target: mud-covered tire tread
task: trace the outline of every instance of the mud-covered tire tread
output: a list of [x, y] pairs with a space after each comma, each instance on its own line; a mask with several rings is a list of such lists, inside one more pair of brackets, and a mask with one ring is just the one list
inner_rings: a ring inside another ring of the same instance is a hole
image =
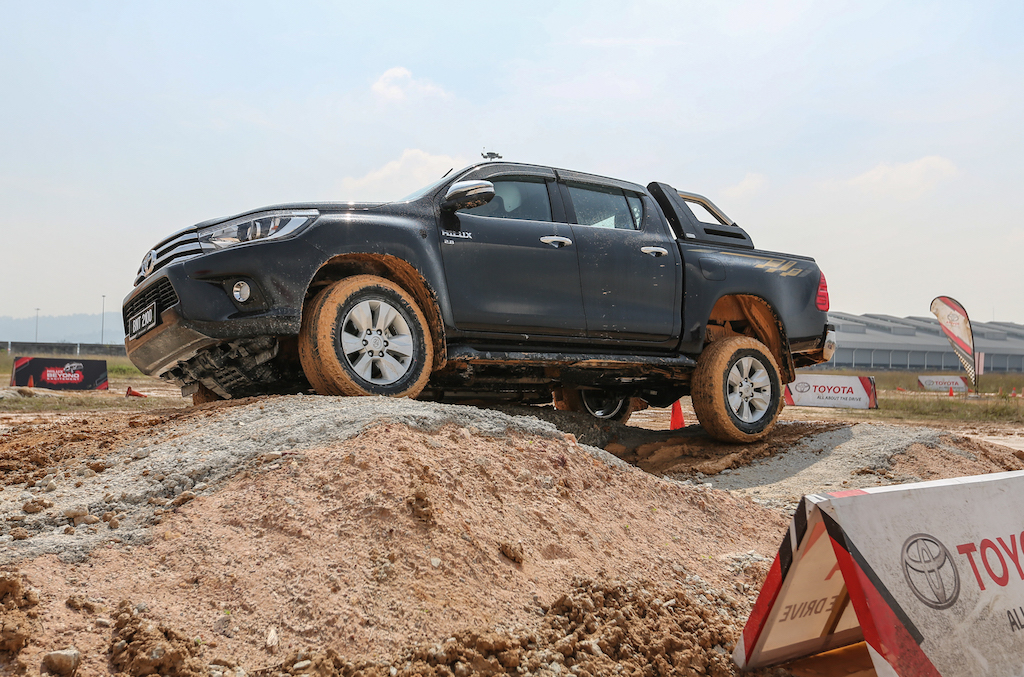
[[[736, 443], [748, 443], [760, 440], [767, 436], [775, 426], [782, 407], [782, 388], [778, 365], [772, 354], [764, 344], [754, 338], [743, 336], [734, 336], [715, 341], [705, 347], [691, 380], [691, 398], [694, 411], [701, 425], [709, 435], [721, 441]], [[758, 358], [765, 367], [770, 367], [773, 392], [774, 411], [768, 412], [758, 424], [758, 431], [750, 432], [740, 429], [729, 412], [725, 394], [729, 371], [732, 367], [733, 357], [738, 351], [755, 351], [759, 353]]]
[[[358, 275], [340, 280], [318, 294], [308, 305], [303, 315], [299, 338], [299, 356], [305, 375], [316, 392], [325, 395], [350, 396], [377, 395], [414, 398], [421, 392], [430, 377], [433, 351], [432, 340], [425, 317], [412, 296], [398, 285], [386, 279], [371, 275]], [[412, 368], [414, 375], [399, 391], [387, 392], [390, 388], [381, 388], [379, 393], [369, 390], [354, 380], [335, 351], [335, 333], [340, 330], [338, 313], [355, 294], [375, 290], [386, 296], [388, 291], [394, 295], [411, 315], [407, 320], [419, 344]]]

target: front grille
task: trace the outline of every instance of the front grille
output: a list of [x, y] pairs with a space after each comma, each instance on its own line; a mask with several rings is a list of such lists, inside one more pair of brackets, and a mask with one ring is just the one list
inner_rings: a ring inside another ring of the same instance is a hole
[[156, 314], [158, 318], [163, 311], [174, 306], [178, 303], [178, 298], [169, 280], [165, 277], [160, 280], [131, 301], [124, 309], [123, 314], [124, 327], [127, 335], [129, 329], [128, 325], [129, 319], [143, 310], [151, 303], [156, 302]]
[[[172, 262], [184, 260], [198, 256], [203, 253], [195, 227], [175, 234], [157, 244], [154, 250], [156, 257], [151, 275]], [[141, 265], [134, 283], [137, 287], [147, 276], [146, 272]]]

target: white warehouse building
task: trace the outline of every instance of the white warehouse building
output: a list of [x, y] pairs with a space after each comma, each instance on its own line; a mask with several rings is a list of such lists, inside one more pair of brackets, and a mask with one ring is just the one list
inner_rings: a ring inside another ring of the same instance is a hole
[[[837, 368], [954, 371], [962, 368], [947, 339], [941, 331], [938, 321], [933, 317], [915, 317], [901, 318], [878, 314], [856, 315], [830, 311], [828, 320], [836, 326], [838, 348], [831, 361], [819, 368]], [[981, 322], [971, 321], [976, 352], [984, 353], [984, 372], [1024, 372], [1024, 325], [1002, 322]]]

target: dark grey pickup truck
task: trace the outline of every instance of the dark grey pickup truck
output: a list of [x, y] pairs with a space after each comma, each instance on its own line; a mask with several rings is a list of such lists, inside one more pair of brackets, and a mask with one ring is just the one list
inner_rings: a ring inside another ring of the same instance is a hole
[[782, 405], [782, 385], [794, 379], [794, 369], [828, 360], [835, 348], [825, 278], [811, 258], [755, 250], [749, 236], [709, 200], [658, 182], [643, 186], [609, 178], [540, 166], [492, 161], [462, 169], [400, 201], [385, 203], [311, 203], [280, 205], [201, 223], [164, 239], [147, 253], [123, 308], [128, 356], [142, 371], [177, 383], [194, 401], [313, 390], [320, 394], [401, 396], [435, 400], [545, 403], [623, 422], [638, 406], [666, 406], [688, 393], [703, 428], [719, 439], [741, 442], [762, 438], [774, 425]]

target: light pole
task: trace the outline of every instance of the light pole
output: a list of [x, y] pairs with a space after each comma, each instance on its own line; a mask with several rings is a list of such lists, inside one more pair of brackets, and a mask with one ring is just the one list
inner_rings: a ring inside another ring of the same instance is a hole
[[105, 343], [104, 342], [105, 316], [105, 295], [102, 295], [101, 318], [101, 344]]
[[35, 343], [38, 343], [38, 330], [39, 314], [40, 308], [35, 308], [36, 313], [35, 328]]

